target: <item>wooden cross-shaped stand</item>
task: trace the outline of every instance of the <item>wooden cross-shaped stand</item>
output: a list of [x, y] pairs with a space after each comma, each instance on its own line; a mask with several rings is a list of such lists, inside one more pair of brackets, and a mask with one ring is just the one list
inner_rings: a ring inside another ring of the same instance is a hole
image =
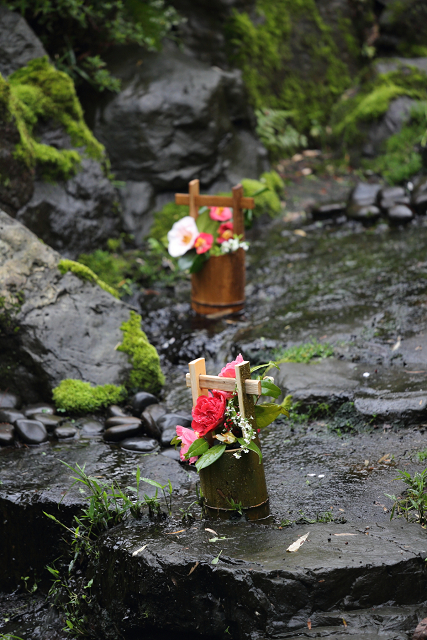
[[193, 404], [194, 407], [199, 396], [208, 396], [208, 390], [211, 389], [222, 391], [234, 392], [237, 388], [239, 407], [241, 415], [248, 420], [253, 428], [256, 428], [253, 395], [257, 396], [261, 395], [261, 380], [250, 380], [250, 365], [247, 360], [235, 366], [236, 378], [231, 378], [206, 375], [205, 358], [199, 358], [189, 363], [189, 372], [186, 376], [186, 381], [187, 387], [191, 387]]
[[232, 197], [226, 196], [204, 195], [200, 195], [200, 184], [198, 178], [189, 182], [189, 194], [183, 194], [179, 193], [175, 194], [175, 203], [178, 205], [185, 205], [189, 206], [189, 215], [197, 221], [199, 207], [205, 206], [212, 207], [228, 207], [233, 209], [233, 232], [244, 239], [244, 226], [243, 209], [254, 209], [255, 205], [254, 198], [243, 196], [243, 186], [239, 184], [232, 188]]

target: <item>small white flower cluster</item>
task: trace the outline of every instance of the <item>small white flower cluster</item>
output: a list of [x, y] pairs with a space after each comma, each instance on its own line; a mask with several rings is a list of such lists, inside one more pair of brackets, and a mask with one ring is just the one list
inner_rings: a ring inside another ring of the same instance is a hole
[[241, 248], [245, 251], [249, 250], [249, 245], [246, 241], [242, 241], [238, 238], [231, 238], [225, 241], [221, 245], [221, 253], [224, 254], [234, 252]]
[[[226, 419], [231, 420], [237, 427], [241, 429], [243, 439], [245, 444], [248, 445], [255, 439], [256, 435], [255, 431], [249, 421], [245, 418], [238, 412], [236, 410], [232, 403], [229, 403], [225, 413]], [[232, 455], [236, 458], [240, 459], [242, 453], [249, 453], [249, 449], [243, 445], [240, 450]]]

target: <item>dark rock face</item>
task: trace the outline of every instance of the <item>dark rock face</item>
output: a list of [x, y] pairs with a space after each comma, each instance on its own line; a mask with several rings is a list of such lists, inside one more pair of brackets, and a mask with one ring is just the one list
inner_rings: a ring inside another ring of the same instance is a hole
[[0, 446], [9, 446], [13, 445], [14, 441], [14, 427], [9, 424], [0, 424]]
[[25, 443], [33, 445], [40, 444], [46, 441], [48, 437], [46, 429], [42, 423], [38, 421], [34, 420], [28, 420], [22, 419], [15, 422], [16, 431], [19, 436]]
[[[14, 121], [0, 117], [0, 174], [7, 177], [9, 179], [0, 181], [0, 207], [11, 215], [15, 214], [17, 210], [26, 204], [32, 196], [34, 191], [34, 176], [32, 171], [21, 161], [14, 157], [16, 146], [20, 141], [20, 137]], [[0, 11], [4, 10], [0, 5]]]
[[48, 396], [50, 390], [66, 378], [84, 379], [94, 384], [120, 384], [130, 367], [126, 354], [114, 350], [114, 346], [122, 340], [121, 323], [129, 319], [129, 310], [125, 305], [97, 286], [81, 280], [71, 273], [62, 276], [56, 267], [60, 259], [60, 255], [38, 240], [36, 236], [17, 221], [0, 211], [0, 234], [2, 245], [0, 260], [0, 294], [8, 299], [17, 291], [22, 291], [24, 301], [15, 318], [20, 330], [0, 341], [4, 356], [9, 353], [10, 368], [0, 372], [0, 386], [20, 393], [29, 402]]
[[132, 399], [132, 406], [134, 415], [138, 416], [149, 406], [158, 403], [158, 398], [152, 394], [145, 392], [137, 392]]
[[107, 239], [115, 235], [119, 228], [120, 222], [116, 192], [111, 183], [105, 176], [100, 163], [94, 160], [84, 159], [82, 163], [82, 170], [75, 176], [64, 183], [59, 182], [54, 184], [39, 181], [35, 181], [33, 197], [17, 212], [16, 218], [26, 226], [45, 242], [68, 258], [76, 258], [80, 253], [93, 251], [94, 247], [102, 245]]
[[17, 13], [8, 10], [5, 6], [1, 5], [0, 8], [0, 72], [5, 78], [9, 75], [32, 60], [47, 55], [40, 41], [28, 25], [26, 21]]
[[141, 453], [148, 453], [155, 450], [158, 446], [158, 442], [154, 439], [141, 436], [137, 436], [133, 437], [127, 438], [121, 442], [122, 449], [124, 449]]
[[380, 152], [382, 143], [393, 135], [401, 131], [403, 125], [407, 123], [410, 119], [411, 110], [418, 101], [404, 96], [392, 101], [387, 111], [383, 117], [369, 128], [366, 142], [363, 148], [363, 155], [371, 157]]

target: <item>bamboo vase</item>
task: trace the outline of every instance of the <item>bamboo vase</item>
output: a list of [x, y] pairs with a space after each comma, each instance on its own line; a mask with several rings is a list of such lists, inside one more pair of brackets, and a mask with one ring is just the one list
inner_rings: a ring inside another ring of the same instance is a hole
[[242, 310], [245, 302], [245, 253], [243, 249], [239, 249], [235, 252], [210, 258], [204, 265], [200, 272], [192, 274], [192, 291], [191, 298], [193, 310], [202, 315], [207, 315], [219, 313], [234, 313]]

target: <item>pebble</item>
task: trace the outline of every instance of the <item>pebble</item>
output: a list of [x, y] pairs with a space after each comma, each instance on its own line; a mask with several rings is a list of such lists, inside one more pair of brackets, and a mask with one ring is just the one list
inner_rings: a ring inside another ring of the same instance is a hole
[[149, 406], [142, 412], [141, 417], [145, 432], [150, 436], [159, 440], [161, 436], [161, 430], [156, 421], [161, 417], [166, 414], [166, 410], [164, 406], [160, 404], [154, 404]]
[[156, 421], [158, 426], [162, 432], [167, 429], [172, 427], [175, 429], [176, 426], [179, 425], [186, 428], [191, 428], [192, 418], [191, 414], [182, 415], [173, 413], [167, 413], [162, 416]]
[[16, 431], [20, 437], [25, 443], [30, 444], [40, 444], [44, 442], [48, 439], [48, 435], [45, 427], [40, 421], [25, 419], [18, 419], [15, 423]]
[[119, 425], [130, 424], [141, 424], [141, 419], [136, 417], [130, 416], [115, 416], [107, 419], [105, 424], [106, 428], [108, 428]]
[[132, 451], [143, 453], [148, 453], [153, 451], [158, 447], [158, 443], [155, 439], [142, 436], [137, 436], [135, 437], [127, 438], [121, 442], [121, 448]]
[[73, 438], [76, 436], [77, 432], [77, 428], [71, 424], [65, 424], [61, 426], [57, 426], [54, 431], [55, 436], [59, 439], [66, 439]]
[[8, 424], [0, 424], [0, 446], [8, 446], [13, 445], [14, 441], [14, 429], [13, 425]]
[[100, 435], [104, 432], [104, 425], [97, 421], [93, 419], [86, 419], [79, 424], [83, 425], [81, 432], [82, 436], [90, 437]]
[[413, 219], [414, 215], [411, 209], [407, 206], [402, 204], [398, 204], [390, 208], [387, 212], [388, 217], [392, 223], [393, 222], [402, 223], [409, 222]]
[[21, 406], [21, 398], [17, 395], [6, 391], [2, 392], [0, 390], [0, 408], [4, 409], [7, 408], [16, 409]]
[[364, 221], [373, 221], [380, 217], [381, 212], [379, 208], [375, 205], [365, 205], [361, 206], [357, 204], [353, 203], [347, 208], [347, 213], [348, 217], [354, 220], [363, 222]]
[[142, 391], [137, 393], [133, 396], [132, 401], [133, 413], [138, 416], [150, 405], [159, 403], [157, 397], [152, 394], [147, 392]]
[[345, 202], [331, 202], [326, 204], [318, 205], [312, 209], [312, 216], [314, 220], [324, 220], [338, 217], [345, 214], [347, 206]]
[[62, 423], [66, 419], [63, 417], [57, 416], [45, 413], [37, 413], [32, 416], [32, 419], [36, 420], [42, 423], [46, 428], [48, 432], [52, 431]]
[[112, 406], [108, 407], [107, 412], [109, 417], [121, 416], [125, 416], [126, 415], [122, 408], [116, 405], [110, 405]]
[[162, 432], [161, 439], [161, 445], [164, 447], [170, 447], [171, 445], [171, 441], [176, 435], [176, 426], [172, 427], [169, 427]]
[[0, 422], [15, 424], [16, 420], [23, 419], [25, 419], [25, 415], [19, 411], [15, 409], [0, 409]]
[[161, 456], [162, 455], [168, 458], [178, 461], [180, 461], [180, 456], [179, 451], [174, 449], [175, 448], [170, 448], [161, 452]]
[[138, 423], [132, 423], [113, 426], [104, 431], [103, 436], [104, 440], [112, 442], [117, 442], [136, 435], [140, 433], [141, 427], [141, 423], [139, 420]]
[[54, 414], [54, 407], [51, 405], [43, 403], [38, 403], [33, 405], [29, 405], [24, 408], [23, 412], [27, 418], [33, 418], [34, 415], [39, 413], [50, 414]]

